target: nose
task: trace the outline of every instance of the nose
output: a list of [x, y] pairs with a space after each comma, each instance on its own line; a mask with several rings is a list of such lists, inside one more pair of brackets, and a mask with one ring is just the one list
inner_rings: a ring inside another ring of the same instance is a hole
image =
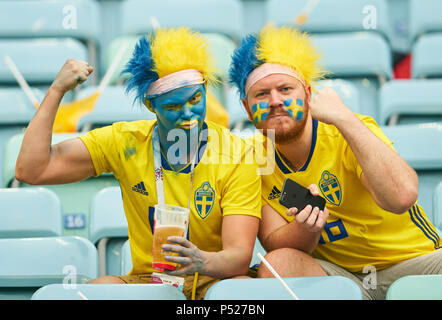
[[182, 109], [182, 118], [186, 120], [190, 120], [192, 117], [192, 113], [188, 104], [185, 104]]
[[269, 102], [269, 108], [283, 107], [283, 100], [278, 90], [275, 89], [270, 91]]

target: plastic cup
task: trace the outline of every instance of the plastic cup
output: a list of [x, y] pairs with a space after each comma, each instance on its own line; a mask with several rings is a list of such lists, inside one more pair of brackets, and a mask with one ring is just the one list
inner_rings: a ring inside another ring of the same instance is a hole
[[161, 248], [163, 244], [168, 243], [167, 238], [170, 236], [184, 236], [186, 231], [189, 217], [189, 209], [187, 208], [171, 205], [155, 205], [154, 224], [153, 247], [153, 254], [152, 267], [157, 270], [161, 271], [168, 270], [175, 270], [178, 264], [165, 260], [165, 255], [176, 255], [178, 254], [165, 252]]

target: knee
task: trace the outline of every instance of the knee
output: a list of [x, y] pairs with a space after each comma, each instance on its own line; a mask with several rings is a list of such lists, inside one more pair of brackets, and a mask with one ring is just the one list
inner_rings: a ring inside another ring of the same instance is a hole
[[107, 276], [102, 276], [98, 278], [91, 280], [87, 283], [91, 284], [125, 284], [125, 282], [121, 279], [119, 277], [110, 275], [105, 275]]
[[[282, 248], [269, 252], [265, 257], [265, 258], [281, 277], [319, 276], [325, 276], [326, 274], [314, 258], [302, 251], [292, 248]], [[273, 274], [262, 262], [258, 270], [258, 277], [273, 277]]]

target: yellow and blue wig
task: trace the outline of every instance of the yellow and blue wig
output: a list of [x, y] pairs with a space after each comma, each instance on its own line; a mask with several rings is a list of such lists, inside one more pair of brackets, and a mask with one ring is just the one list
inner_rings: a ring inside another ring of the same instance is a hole
[[308, 35], [294, 28], [285, 26], [279, 28], [271, 25], [267, 25], [260, 31], [258, 35], [252, 34], [247, 35], [242, 41], [239, 47], [234, 51], [230, 68], [229, 73], [230, 82], [237, 87], [241, 98], [246, 98], [245, 85], [248, 77], [253, 70], [264, 63], [275, 63], [287, 66], [293, 69], [304, 80], [306, 85], [314, 85], [314, 82], [324, 77], [327, 73], [319, 63], [320, 55], [317, 49], [314, 48]]
[[152, 82], [167, 75], [180, 71], [188, 69], [195, 69], [200, 71], [204, 78], [205, 82], [212, 83], [217, 81], [215, 74], [216, 70], [215, 66], [215, 62], [209, 51], [206, 39], [200, 34], [185, 27], [178, 28], [160, 28], [148, 36], [142, 37], [136, 45], [131, 59], [125, 67], [122, 73], [129, 73], [129, 77], [125, 82], [127, 92], [134, 90], [136, 91], [135, 100], [147, 105], [150, 108], [148, 101], [146, 101], [146, 92]]

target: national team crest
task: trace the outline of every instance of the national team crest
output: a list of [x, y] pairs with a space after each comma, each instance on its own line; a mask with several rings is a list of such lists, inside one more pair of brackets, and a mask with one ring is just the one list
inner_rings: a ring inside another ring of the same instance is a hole
[[327, 200], [334, 205], [339, 206], [341, 202], [342, 198], [342, 190], [339, 182], [336, 176], [330, 173], [329, 171], [325, 170], [322, 174], [321, 178], [319, 182], [319, 187], [322, 193]]
[[213, 188], [211, 187], [210, 183], [206, 181], [195, 191], [194, 201], [195, 203], [195, 207], [199, 215], [202, 219], [206, 218], [210, 213], [213, 207], [215, 199], [215, 192]]

